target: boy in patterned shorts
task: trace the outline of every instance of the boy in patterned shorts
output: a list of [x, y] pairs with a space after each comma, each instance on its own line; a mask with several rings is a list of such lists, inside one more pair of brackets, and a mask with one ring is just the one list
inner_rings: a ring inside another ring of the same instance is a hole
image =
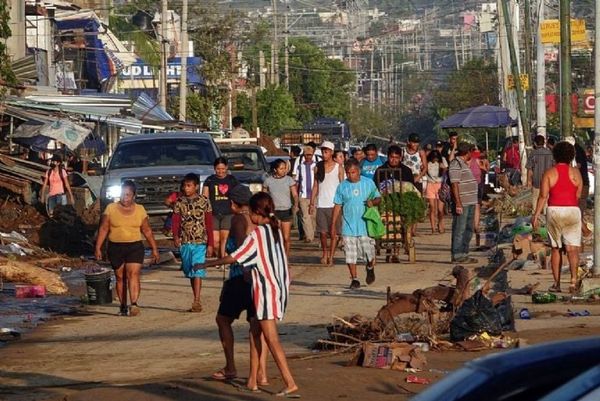
[[199, 194], [199, 178], [196, 174], [190, 173], [183, 178], [183, 195], [177, 199], [174, 206], [172, 226], [174, 245], [180, 248], [181, 260], [181, 268], [185, 276], [189, 278], [193, 293], [193, 303], [190, 312], [201, 312], [202, 308], [200, 300], [200, 295], [202, 284], [202, 280], [206, 275], [206, 269], [194, 270], [195, 266], [204, 264], [207, 254], [212, 254], [213, 241], [212, 218], [212, 210], [208, 198]]

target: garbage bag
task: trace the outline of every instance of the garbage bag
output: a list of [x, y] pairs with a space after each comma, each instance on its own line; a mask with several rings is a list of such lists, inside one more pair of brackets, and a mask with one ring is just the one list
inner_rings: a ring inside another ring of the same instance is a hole
[[451, 341], [462, 341], [471, 336], [486, 332], [493, 337], [502, 334], [502, 321], [499, 313], [490, 300], [479, 290], [470, 298], [466, 300], [458, 310], [450, 325], [450, 335]]
[[514, 322], [514, 312], [512, 306], [512, 301], [511, 296], [507, 296], [505, 299], [498, 303], [495, 307], [499, 315], [501, 324], [501, 329], [504, 331], [515, 331]]
[[367, 228], [367, 232], [369, 237], [377, 239], [383, 237], [386, 233], [386, 229], [378, 210], [376, 207], [368, 207], [363, 215], [363, 218], [366, 222]]

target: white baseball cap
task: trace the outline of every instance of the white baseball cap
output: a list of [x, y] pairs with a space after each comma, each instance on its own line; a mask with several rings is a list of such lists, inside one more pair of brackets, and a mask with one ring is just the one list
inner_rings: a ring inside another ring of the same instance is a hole
[[320, 146], [320, 148], [325, 148], [329, 149], [333, 151], [335, 148], [334, 144], [332, 142], [328, 141], [324, 141]]

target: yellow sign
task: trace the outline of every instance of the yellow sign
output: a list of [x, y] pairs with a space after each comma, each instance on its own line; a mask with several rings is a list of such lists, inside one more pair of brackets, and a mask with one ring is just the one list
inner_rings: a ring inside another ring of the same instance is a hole
[[[528, 90], [529, 88], [529, 79], [528, 74], [520, 74], [519, 79], [520, 77], [520, 81], [521, 89], [524, 90]], [[508, 84], [508, 88], [511, 89], [515, 89], [515, 82], [514, 78], [512, 74], [508, 74], [507, 78]]]
[[[550, 19], [542, 22], [541, 29], [541, 42], [545, 44], [560, 44], [560, 21], [556, 19]], [[582, 19], [571, 19], [571, 42], [574, 43], [585, 42], [586, 40], [585, 21]]]

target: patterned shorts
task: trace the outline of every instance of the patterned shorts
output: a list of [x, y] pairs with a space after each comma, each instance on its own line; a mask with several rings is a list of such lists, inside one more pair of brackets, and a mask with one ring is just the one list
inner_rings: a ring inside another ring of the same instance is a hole
[[356, 264], [359, 258], [367, 263], [375, 259], [375, 240], [367, 236], [355, 237], [343, 236], [345, 254], [346, 264]]

